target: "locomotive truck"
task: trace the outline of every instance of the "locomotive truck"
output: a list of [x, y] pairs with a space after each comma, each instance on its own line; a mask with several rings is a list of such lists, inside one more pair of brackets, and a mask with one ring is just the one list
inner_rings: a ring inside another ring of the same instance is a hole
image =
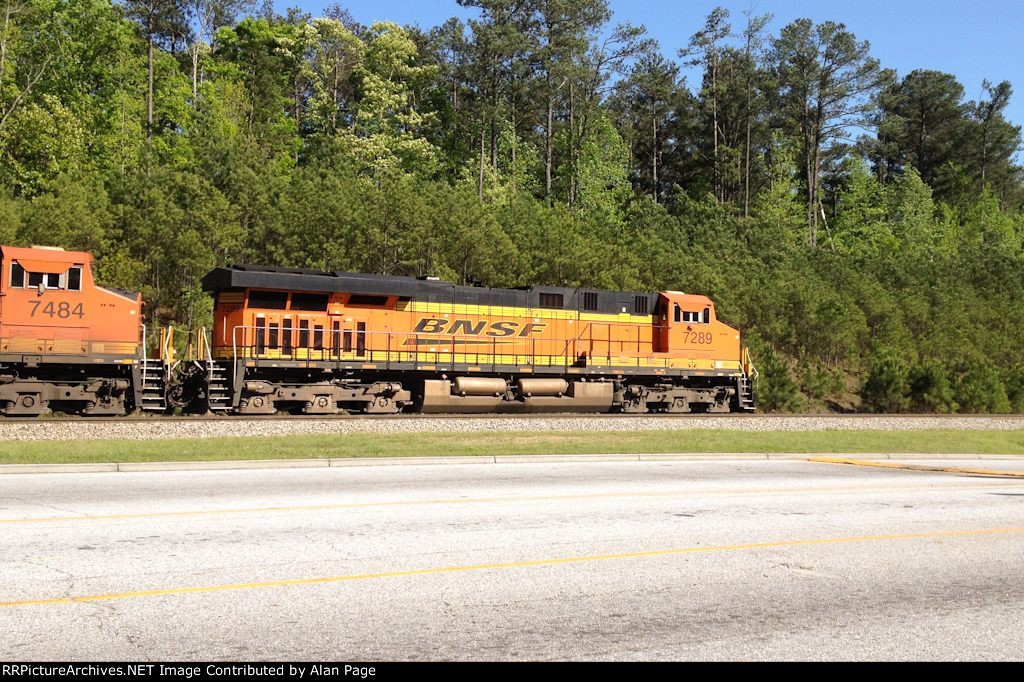
[[55, 410], [82, 415], [118, 415], [133, 411], [164, 413], [176, 407], [188, 412], [263, 415], [283, 412], [325, 415], [343, 413], [595, 412], [664, 413], [753, 411], [756, 373], [737, 330], [720, 321], [710, 298], [674, 291], [650, 293], [544, 286], [510, 289], [455, 285], [434, 279], [242, 265], [215, 268], [201, 280], [204, 289], [215, 299], [211, 335], [200, 329], [185, 359], [174, 359], [171, 329], [161, 329], [159, 347], [148, 357], [140, 294], [102, 288], [93, 281], [90, 254], [47, 248], [3, 247], [0, 251], [0, 414], [30, 417]]

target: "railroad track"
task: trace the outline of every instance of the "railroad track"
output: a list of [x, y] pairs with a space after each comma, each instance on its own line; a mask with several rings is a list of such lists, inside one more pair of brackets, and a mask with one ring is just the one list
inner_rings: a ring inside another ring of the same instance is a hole
[[629, 420], [650, 419], [675, 420], [721, 420], [726, 421], [800, 419], [812, 420], [825, 419], [850, 420], [917, 419], [972, 419], [1024, 421], [1024, 414], [911, 414], [889, 413], [882, 414], [854, 413], [745, 413], [677, 414], [642, 413], [636, 414], [606, 413], [533, 413], [503, 414], [497, 413], [475, 414], [416, 414], [398, 414], [290, 415], [193, 415], [105, 417], [57, 416], [23, 417], [0, 417], [0, 424], [79, 423], [115, 423], [134, 424], [184, 423], [193, 422], [202, 423], [254, 421], [266, 422], [281, 421], [398, 421], [425, 420], [491, 420], [516, 421], [522, 420], [603, 419]]
[[166, 440], [196, 438], [325, 435], [416, 433], [461, 433], [616, 432], [642, 432], [662, 429], [669, 433], [723, 430], [738, 431], [836, 431], [999, 430], [1024, 431], [1024, 415], [784, 415], [715, 414], [711, 415], [579, 414], [544, 413], [540, 414], [418, 415], [244, 416], [182, 416], [166, 418], [127, 417], [113, 418], [52, 417], [28, 419], [0, 419], [0, 441], [12, 447], [19, 441], [76, 440]]

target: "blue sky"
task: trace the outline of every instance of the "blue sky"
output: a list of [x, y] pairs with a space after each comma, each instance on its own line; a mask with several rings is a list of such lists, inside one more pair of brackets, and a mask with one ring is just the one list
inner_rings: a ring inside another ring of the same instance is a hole
[[[983, 78], [994, 83], [1008, 79], [1016, 89], [1006, 114], [1013, 123], [1024, 123], [1024, 50], [1021, 45], [1021, 30], [1024, 25], [1024, 3], [1019, 0], [985, 0], [981, 2], [945, 0], [609, 0], [616, 20], [646, 25], [649, 34], [659, 41], [663, 54], [673, 57], [703, 23], [704, 16], [718, 4], [731, 11], [734, 28], [744, 23], [743, 11], [753, 8], [756, 14], [773, 13], [772, 32], [795, 18], [807, 17], [817, 21], [832, 20], [842, 22], [860, 39], [871, 42], [873, 56], [903, 75], [919, 67], [940, 70], [956, 75], [965, 88], [968, 99], [978, 99]], [[392, 0], [385, 2], [369, 0], [338, 0], [362, 24], [385, 18], [401, 24], [417, 24], [425, 28], [438, 25], [451, 16], [470, 17], [474, 12], [459, 7], [454, 0]], [[295, 5], [317, 16], [335, 0], [274, 0], [278, 12]], [[691, 88], [699, 79], [699, 73], [688, 73]]]

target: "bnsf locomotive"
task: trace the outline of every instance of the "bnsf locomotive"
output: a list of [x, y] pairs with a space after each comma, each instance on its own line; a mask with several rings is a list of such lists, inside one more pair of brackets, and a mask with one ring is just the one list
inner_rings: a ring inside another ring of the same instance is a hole
[[455, 286], [438, 280], [267, 267], [233, 266], [214, 269], [201, 282], [215, 300], [212, 340], [201, 329], [186, 358], [175, 361], [170, 330], [161, 330], [159, 349], [147, 357], [139, 294], [99, 288], [92, 279], [90, 254], [52, 249], [0, 247], [3, 277], [0, 286], [0, 414], [33, 416], [55, 410], [86, 415], [119, 415], [135, 410], [162, 413], [176, 406], [186, 411], [267, 415], [283, 411], [305, 414], [428, 412], [718, 412], [754, 410], [754, 369], [737, 330], [719, 321], [709, 298], [668, 291], [653, 294], [539, 286], [515, 289]]

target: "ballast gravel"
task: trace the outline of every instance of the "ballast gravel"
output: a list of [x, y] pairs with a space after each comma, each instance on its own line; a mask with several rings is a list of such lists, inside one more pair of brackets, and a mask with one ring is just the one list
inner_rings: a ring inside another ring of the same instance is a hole
[[403, 416], [396, 417], [301, 419], [252, 418], [166, 419], [128, 419], [120, 421], [91, 421], [84, 419], [41, 421], [0, 421], [0, 440], [9, 441], [128, 439], [137, 440], [247, 436], [280, 436], [313, 434], [479, 432], [565, 431], [570, 432], [605, 431], [696, 430], [718, 429], [760, 431], [882, 430], [888, 431], [942, 430], [1024, 430], [1024, 417], [810, 415], [806, 416], [746, 416], [708, 415], [677, 417], [619, 416], [559, 416], [433, 417]]

